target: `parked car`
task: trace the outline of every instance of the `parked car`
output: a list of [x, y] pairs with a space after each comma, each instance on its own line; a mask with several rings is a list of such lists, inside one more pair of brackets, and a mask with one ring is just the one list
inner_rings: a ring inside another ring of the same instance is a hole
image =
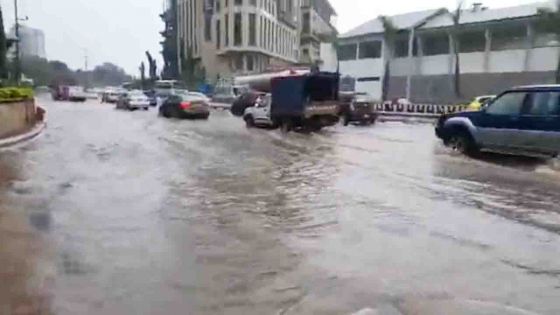
[[486, 95], [482, 96], [479, 96], [474, 98], [469, 104], [467, 108], [467, 111], [477, 111], [481, 110], [485, 106], [493, 99], [497, 96], [494, 95]]
[[119, 109], [134, 110], [139, 109], [148, 110], [150, 105], [149, 99], [144, 95], [143, 91], [133, 91], [126, 93], [122, 93], [119, 98], [116, 104], [116, 108]]
[[247, 128], [259, 127], [264, 128], [278, 128], [271, 118], [271, 107], [272, 99], [271, 94], [267, 94], [258, 96], [256, 100], [254, 105], [246, 108], [244, 113], [243, 118], [246, 124]]
[[168, 118], [193, 119], [208, 119], [210, 115], [210, 108], [208, 103], [201, 99], [190, 96], [189, 93], [175, 93], [167, 97], [159, 108], [159, 115]]
[[357, 92], [359, 93], [354, 93], [349, 102], [345, 102], [346, 104], [341, 113], [345, 127], [351, 123], [356, 123], [362, 125], [369, 125], [373, 124], [377, 120], [378, 116], [375, 110], [374, 105], [375, 102], [372, 96], [367, 93]]
[[462, 112], [453, 114], [443, 115], [439, 120], [436, 127], [436, 135], [443, 140], [445, 144], [462, 153], [468, 154], [483, 150], [519, 155], [534, 156], [557, 156], [560, 152], [560, 85], [534, 86], [519, 87], [508, 90], [498, 96], [480, 111], [472, 112]]

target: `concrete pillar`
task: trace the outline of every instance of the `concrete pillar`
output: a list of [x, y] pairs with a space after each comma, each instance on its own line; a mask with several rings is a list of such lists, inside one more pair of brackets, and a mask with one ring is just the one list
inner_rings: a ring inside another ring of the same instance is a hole
[[492, 40], [492, 36], [491, 32], [489, 28], [486, 28], [485, 33], [486, 44], [485, 48], [484, 63], [484, 72], [490, 72], [490, 59]]
[[408, 66], [406, 86], [406, 97], [409, 101], [411, 98], [411, 94], [412, 76], [414, 71], [413, 48], [414, 47], [415, 29], [411, 28], [409, 32], [408, 51]]
[[456, 60], [455, 59], [455, 40], [454, 36], [450, 33], [448, 33], [449, 48], [448, 67], [448, 74], [453, 76], [454, 72], [454, 68]]
[[524, 66], [523, 68], [525, 72], [526, 72], [530, 71], [529, 66], [531, 56], [533, 43], [534, 39], [534, 30], [532, 25], [529, 21], [526, 24], [526, 34], [525, 47]]

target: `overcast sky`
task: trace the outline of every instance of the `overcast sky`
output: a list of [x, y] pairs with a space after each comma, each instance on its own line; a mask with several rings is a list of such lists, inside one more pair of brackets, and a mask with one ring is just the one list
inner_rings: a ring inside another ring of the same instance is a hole
[[[140, 62], [145, 59], [144, 52], [149, 50], [160, 59], [157, 65], [161, 65], [160, 46], [159, 42], [161, 38], [159, 33], [163, 28], [163, 24], [158, 15], [163, 9], [163, 0], [20, 0], [20, 17], [29, 16], [28, 25], [45, 31], [47, 56], [51, 60], [57, 59], [65, 62], [75, 69], [84, 67], [84, 58], [86, 51], [89, 58], [89, 67], [105, 62], [112, 62], [124, 68], [130, 74], [137, 75]], [[441, 7], [452, 8], [456, 6], [457, 0], [424, 0], [420, 1], [404, 0], [330, 0], [338, 14], [337, 26], [340, 31], [344, 32], [368, 20], [381, 15], [388, 15]], [[0, 0], [4, 15], [5, 29], [9, 29], [14, 22], [13, 0]], [[484, 4], [492, 8], [536, 2], [533, 0], [483, 0]], [[478, 1], [466, 1], [470, 3]]]

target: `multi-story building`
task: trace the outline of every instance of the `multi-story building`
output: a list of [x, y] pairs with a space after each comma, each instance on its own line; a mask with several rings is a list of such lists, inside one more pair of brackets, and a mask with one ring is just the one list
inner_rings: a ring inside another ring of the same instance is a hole
[[[356, 91], [368, 92], [378, 99], [382, 98], [383, 81], [387, 83], [386, 98], [407, 97], [416, 102], [456, 102], [476, 95], [493, 94], [515, 85], [553, 83], [559, 59], [560, 43], [557, 34], [549, 34], [539, 27], [539, 10], [543, 8], [555, 9], [552, 2], [546, 2], [505, 8], [489, 9], [479, 4], [461, 11], [458, 28], [454, 25], [452, 13], [444, 10], [432, 10], [388, 17], [398, 32], [390, 43], [384, 35], [383, 21], [378, 18], [368, 22], [341, 36], [339, 55], [341, 75], [354, 78]], [[384, 80], [385, 74], [389, 74], [388, 80]], [[454, 86], [459, 82], [459, 90]], [[455, 81], [456, 76], [461, 80]]]
[[300, 60], [302, 63], [317, 64], [323, 64], [326, 56], [322, 55], [321, 46], [322, 43], [332, 42], [337, 35], [337, 32], [331, 21], [336, 14], [328, 0], [302, 0], [301, 9], [300, 37], [301, 49], [301, 55]]
[[218, 78], [255, 73], [282, 68], [293, 65], [310, 64], [320, 60], [320, 42], [337, 34], [330, 21], [334, 11], [327, 0], [177, 0], [178, 45], [184, 58], [179, 57], [183, 63], [187, 55], [192, 57], [199, 68], [204, 68], [207, 78], [213, 81]]
[[[33, 56], [42, 58], [46, 58], [45, 40], [45, 36], [42, 30], [37, 29], [24, 25], [20, 25], [19, 29], [20, 51], [21, 56]], [[13, 36], [15, 39], [15, 25], [10, 32], [10, 36]]]
[[178, 36], [180, 49], [184, 52], [190, 52], [199, 66], [204, 68], [208, 78], [214, 78], [247, 73], [259, 72], [269, 68], [280, 67], [297, 63], [299, 55], [299, 32], [298, 28], [300, 9], [299, 0], [178, 0]]

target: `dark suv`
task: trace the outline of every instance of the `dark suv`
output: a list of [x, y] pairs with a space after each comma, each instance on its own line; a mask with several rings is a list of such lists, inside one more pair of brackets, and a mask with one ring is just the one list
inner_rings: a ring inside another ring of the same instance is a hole
[[533, 156], [557, 156], [560, 152], [560, 85], [544, 85], [540, 86], [529, 86], [513, 88], [501, 94], [480, 111], [474, 112], [463, 112], [441, 116], [437, 124], [436, 131], [437, 136], [443, 140], [445, 144], [460, 152], [468, 154], [481, 150], [485, 150], [511, 154]]

